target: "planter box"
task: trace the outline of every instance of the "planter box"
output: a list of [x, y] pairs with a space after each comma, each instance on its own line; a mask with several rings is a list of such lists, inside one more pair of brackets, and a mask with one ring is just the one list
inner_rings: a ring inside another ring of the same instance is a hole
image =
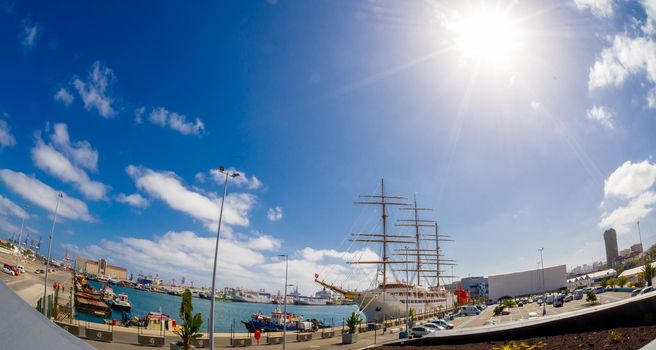
[[138, 337], [138, 344], [143, 346], [147, 346], [160, 347], [165, 345], [165, 340], [163, 336], [152, 336], [139, 334]]
[[352, 344], [357, 342], [358, 340], [358, 334], [356, 333], [344, 333], [346, 334], [342, 334], [342, 343], [345, 344]]
[[112, 342], [113, 336], [113, 332], [111, 331], [107, 331], [94, 329], [90, 328], [86, 328], [85, 331], [85, 336], [87, 339], [106, 342]]
[[283, 339], [282, 336], [268, 336], [266, 342], [266, 343], [270, 345], [274, 345], [281, 344]]
[[79, 326], [68, 324], [69, 323], [59, 322], [55, 321], [55, 323], [70, 333], [76, 336], [79, 336]]
[[[184, 350], [184, 346], [182, 345], [177, 345], [177, 343], [175, 342], [171, 342], [170, 345], [169, 349], [172, 350]], [[191, 345], [190, 345], [189, 349], [195, 349], [195, 346]]]
[[300, 333], [298, 334], [297, 335], [297, 339], [295, 339], [299, 342], [308, 341], [312, 340], [312, 333]]
[[335, 333], [334, 331], [329, 331], [327, 332], [322, 332], [321, 334], [321, 338], [323, 339], [330, 338], [334, 337]]
[[249, 346], [252, 344], [252, 340], [249, 338], [234, 338], [232, 339], [231, 340], [231, 345], [234, 347], [244, 347]]
[[[197, 338], [192, 340], [192, 345], [196, 347], [197, 348], [205, 348], [209, 346], [209, 339], [203, 338]], [[215, 346], [217, 342], [215, 340]]]

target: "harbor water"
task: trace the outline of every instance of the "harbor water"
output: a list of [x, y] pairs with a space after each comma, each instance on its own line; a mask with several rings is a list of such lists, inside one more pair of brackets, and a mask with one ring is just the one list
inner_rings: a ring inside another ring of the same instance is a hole
[[[180, 296], [171, 295], [139, 290], [113, 285], [114, 294], [127, 294], [132, 307], [131, 315], [141, 318], [150, 312], [157, 312], [161, 311], [180, 322], [179, 312], [181, 300]], [[247, 332], [246, 327], [239, 321], [249, 321], [251, 313], [260, 312], [269, 315], [277, 306], [273, 304], [264, 304], [229, 302], [221, 302], [217, 300], [216, 307], [215, 332], [230, 332], [233, 326], [235, 332]], [[329, 305], [309, 306], [287, 305], [287, 311], [301, 316], [306, 319], [317, 319], [330, 326], [340, 326], [343, 319], [349, 317], [353, 311], [357, 311], [358, 307], [354, 305], [345, 305], [337, 306]], [[193, 298], [193, 313], [201, 313], [203, 320], [203, 330], [207, 332], [210, 304], [210, 299]], [[103, 323], [105, 319], [86, 313], [76, 312], [76, 319], [91, 322]], [[120, 322], [123, 316], [121, 311], [112, 310], [112, 315], [106, 319], [114, 319]], [[99, 290], [102, 286], [99, 282], [89, 281], [90, 285]]]

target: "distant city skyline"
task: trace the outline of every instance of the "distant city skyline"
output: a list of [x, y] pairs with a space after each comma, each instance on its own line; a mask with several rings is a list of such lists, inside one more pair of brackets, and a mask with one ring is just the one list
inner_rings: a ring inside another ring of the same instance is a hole
[[[420, 206], [434, 208], [430, 215], [455, 242], [444, 243], [444, 254], [458, 262], [453, 273], [459, 276], [484, 276], [534, 269], [543, 250], [545, 266], [577, 266], [606, 258], [602, 232], [614, 227], [619, 247], [629, 247], [639, 240], [639, 220], [644, 248], [656, 243], [656, 160], [656, 9], [649, 1], [393, 2], [276, 1], [87, 3], [0, 0], [0, 88], [0, 237], [11, 237], [25, 220], [24, 234], [46, 246], [58, 191], [64, 192], [53, 244], [54, 257], [63, 257], [64, 251], [170, 279], [183, 277], [208, 286], [223, 182], [218, 166], [242, 173], [229, 184], [219, 252], [218, 286], [281, 289], [285, 268], [279, 254], [289, 254], [289, 280], [306, 295], [319, 290], [314, 274], [343, 286], [367, 288], [376, 274], [375, 266], [358, 269], [345, 263], [348, 259], [376, 259], [382, 252], [372, 245], [349, 245], [349, 233], [381, 231], [378, 211], [353, 205], [358, 194], [374, 192], [383, 177], [389, 194], [416, 197]], [[392, 211], [390, 221], [402, 216]], [[406, 232], [391, 225], [391, 232]]]

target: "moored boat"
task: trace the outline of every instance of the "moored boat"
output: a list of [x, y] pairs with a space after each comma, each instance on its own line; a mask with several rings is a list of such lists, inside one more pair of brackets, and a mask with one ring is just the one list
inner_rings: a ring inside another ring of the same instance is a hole
[[130, 312], [132, 307], [131, 304], [128, 300], [128, 296], [125, 294], [118, 294], [115, 299], [111, 305], [111, 308], [117, 310]]

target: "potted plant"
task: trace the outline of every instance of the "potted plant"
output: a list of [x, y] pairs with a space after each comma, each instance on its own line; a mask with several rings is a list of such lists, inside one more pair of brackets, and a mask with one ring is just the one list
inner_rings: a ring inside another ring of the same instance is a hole
[[192, 316], [193, 307], [192, 302], [192, 292], [187, 288], [182, 295], [182, 300], [180, 308], [180, 317], [184, 323], [176, 330], [173, 332], [180, 336], [181, 340], [176, 343], [170, 343], [170, 350], [182, 350], [195, 349], [195, 347], [191, 344], [193, 339], [201, 337], [199, 331], [202, 324], [202, 318], [200, 312]]
[[409, 308], [409, 328], [411, 328], [415, 326], [415, 309], [413, 308]]
[[362, 321], [361, 316], [352, 311], [352, 314], [346, 321], [348, 328], [348, 333], [342, 334], [342, 344], [352, 344], [357, 342], [358, 338], [357, 331], [357, 327]]

